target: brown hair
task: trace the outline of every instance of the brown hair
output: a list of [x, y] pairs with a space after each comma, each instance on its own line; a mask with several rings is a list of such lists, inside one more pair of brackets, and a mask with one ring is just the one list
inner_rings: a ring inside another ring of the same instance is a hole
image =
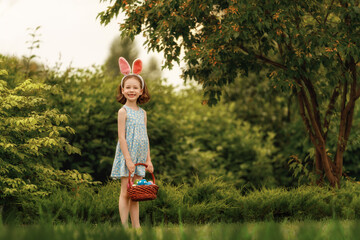
[[[144, 80], [144, 86], [142, 95], [137, 99], [137, 104], [144, 104], [150, 101], [150, 95], [146, 84]], [[127, 100], [123, 94], [122, 93], [122, 87], [120, 83], [119, 86], [117, 88], [117, 95], [116, 97], [117, 101], [121, 103], [121, 104], [125, 104]], [[142, 86], [142, 81], [136, 76], [132, 75], [124, 78], [123, 82], [123, 86], [127, 80], [131, 78], [135, 78], [139, 81], [141, 88]]]

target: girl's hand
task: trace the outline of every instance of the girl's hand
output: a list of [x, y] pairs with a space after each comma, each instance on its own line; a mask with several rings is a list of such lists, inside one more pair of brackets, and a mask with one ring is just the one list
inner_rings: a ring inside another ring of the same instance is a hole
[[154, 171], [153, 166], [151, 161], [148, 162], [146, 162], [146, 163], [148, 167], [144, 170], [151, 172], [149, 173], [153, 173], [153, 169]]
[[135, 165], [132, 161], [128, 161], [127, 160], [126, 165], [130, 173], [133, 173], [135, 170]]

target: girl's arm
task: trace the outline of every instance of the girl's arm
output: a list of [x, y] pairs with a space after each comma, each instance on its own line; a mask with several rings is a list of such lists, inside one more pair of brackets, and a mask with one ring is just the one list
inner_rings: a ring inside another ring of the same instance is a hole
[[123, 108], [121, 108], [118, 112], [118, 136], [121, 150], [124, 156], [127, 168], [128, 168], [131, 173], [135, 171], [135, 166], [131, 159], [126, 140], [125, 136], [126, 116], [126, 110]]
[[[148, 166], [148, 168], [146, 170], [150, 171], [148, 172], [153, 172], [153, 166], [151, 161], [150, 152], [150, 147], [149, 138], [148, 141], [148, 151], [147, 156], [146, 163]], [[146, 130], [147, 132], [147, 118], [146, 111], [143, 112], [145, 112], [145, 116], [144, 118]]]

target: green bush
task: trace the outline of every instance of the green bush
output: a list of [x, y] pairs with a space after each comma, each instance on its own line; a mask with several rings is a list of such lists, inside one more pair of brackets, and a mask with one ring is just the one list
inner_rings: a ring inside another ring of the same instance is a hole
[[254, 126], [245, 121], [236, 118], [233, 113], [236, 108], [236, 104], [222, 104], [212, 107], [201, 105], [201, 91], [190, 85], [188, 89], [177, 92], [169, 88], [153, 82], [153, 98], [148, 107], [148, 130], [155, 169], [164, 181], [175, 184], [184, 181], [192, 185], [195, 175], [202, 179], [210, 175], [223, 176], [226, 180], [234, 182], [238, 187], [248, 182], [258, 187], [262, 185], [272, 186], [276, 185], [272, 167], [273, 161], [271, 157], [276, 149], [273, 141], [274, 135], [263, 131], [260, 127]]
[[[169, 184], [165, 184], [160, 180], [156, 181], [160, 188], [156, 201], [140, 202], [140, 216], [141, 222], [149, 222], [153, 224], [170, 223], [177, 223], [181, 222], [191, 224], [203, 223], [224, 222], [232, 223], [239, 222], [276, 220], [274, 221], [291, 220], [321, 220], [335, 217], [341, 219], [360, 219], [360, 185], [356, 183], [347, 183], [343, 188], [335, 190], [330, 188], [311, 186], [304, 186], [290, 189], [280, 188], [251, 190], [244, 188], [240, 191], [232, 184], [227, 183], [219, 178], [211, 177], [203, 180], [195, 179], [194, 185], [184, 184], [174, 186]], [[80, 222], [84, 221], [96, 223], [103, 222], [120, 222], [118, 207], [118, 202], [120, 190], [120, 181], [112, 181], [102, 186], [89, 187], [82, 185], [71, 192], [61, 189], [54, 191], [49, 197], [38, 199], [35, 210], [42, 209], [42, 213], [49, 217], [50, 221], [57, 222]], [[29, 217], [37, 221], [40, 215], [38, 213]], [[30, 213], [35, 211], [27, 211]]]
[[[34, 209], [31, 205], [34, 204], [35, 199], [51, 194], [53, 188], [57, 187], [67, 189], [81, 181], [85, 184], [95, 184], [89, 174], [82, 174], [75, 170], [69, 170], [65, 172], [54, 169], [51, 165], [51, 159], [48, 158], [49, 154], [57, 154], [64, 151], [68, 154], [79, 153], [79, 149], [71, 145], [63, 135], [67, 133], [74, 134], [74, 130], [68, 125], [68, 116], [62, 114], [55, 108], [50, 108], [47, 104], [47, 98], [49, 94], [57, 95], [58, 91], [57, 87], [48, 85], [35, 80], [25, 78], [21, 71], [15, 70], [16, 60], [0, 56], [0, 180], [0, 210], [4, 209], [4, 216], [20, 217], [24, 222], [26, 218], [18, 215], [28, 216], [32, 214]], [[13, 74], [14, 70], [18, 74]], [[30, 213], [22, 214], [28, 211]]]

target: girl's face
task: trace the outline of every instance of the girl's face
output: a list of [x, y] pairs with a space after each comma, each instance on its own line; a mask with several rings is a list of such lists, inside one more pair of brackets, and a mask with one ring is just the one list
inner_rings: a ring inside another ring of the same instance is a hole
[[124, 81], [124, 86], [122, 89], [122, 93], [128, 101], [134, 101], [136, 102], [138, 98], [142, 95], [143, 91], [142, 87], [141, 89], [141, 84], [137, 78], [135, 77], [130, 77]]

